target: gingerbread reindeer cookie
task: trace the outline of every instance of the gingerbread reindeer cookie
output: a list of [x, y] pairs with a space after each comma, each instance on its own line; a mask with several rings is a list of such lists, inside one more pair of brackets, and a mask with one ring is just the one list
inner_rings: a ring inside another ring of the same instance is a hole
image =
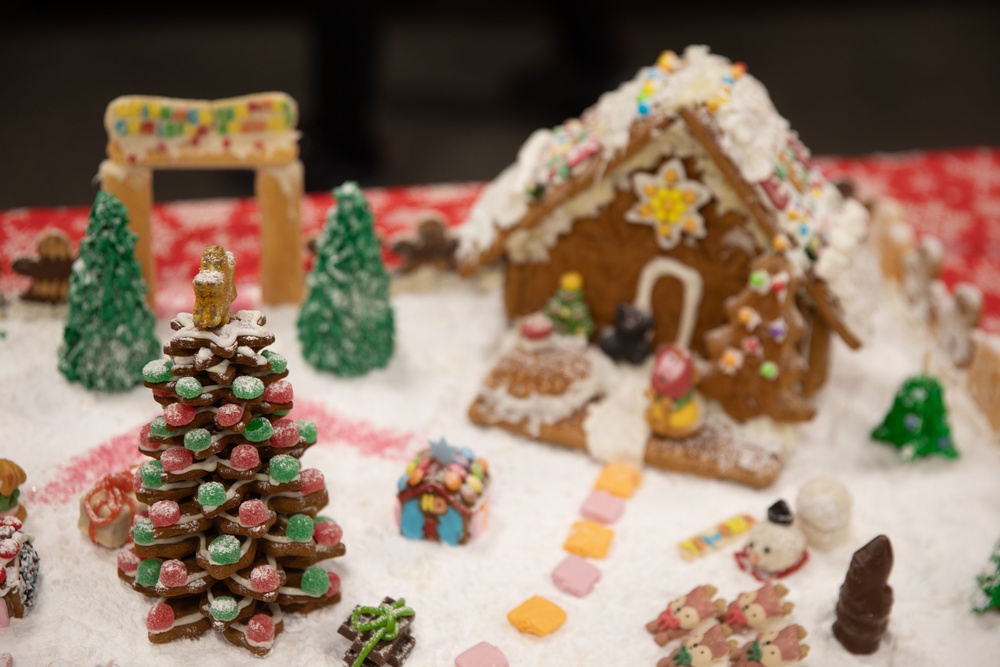
[[712, 585], [702, 585], [693, 589], [687, 594], [670, 601], [658, 617], [646, 625], [647, 631], [654, 636], [654, 640], [658, 645], [663, 646], [675, 639], [683, 637], [707, 620], [721, 616], [726, 611], [726, 603], [722, 598], [712, 599], [718, 590]]

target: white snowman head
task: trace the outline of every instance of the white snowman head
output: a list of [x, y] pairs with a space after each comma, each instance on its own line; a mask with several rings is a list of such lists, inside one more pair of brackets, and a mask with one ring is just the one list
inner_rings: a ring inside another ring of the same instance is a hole
[[755, 568], [769, 572], [781, 572], [796, 564], [801, 559], [806, 547], [806, 539], [804, 535], [794, 523], [793, 517], [785, 501], [780, 500], [768, 509], [768, 520], [755, 525], [748, 533], [747, 556], [750, 563]]

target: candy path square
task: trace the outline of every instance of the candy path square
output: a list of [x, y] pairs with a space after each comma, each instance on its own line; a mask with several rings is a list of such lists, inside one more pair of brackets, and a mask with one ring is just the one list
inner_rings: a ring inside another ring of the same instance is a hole
[[552, 572], [552, 578], [555, 585], [559, 590], [576, 597], [585, 597], [591, 592], [601, 576], [600, 570], [590, 562], [570, 553]]
[[502, 651], [495, 646], [487, 642], [483, 641], [468, 649], [459, 655], [455, 660], [455, 667], [509, 667], [509, 663]]
[[585, 520], [574, 522], [570, 535], [563, 545], [564, 550], [581, 557], [586, 557], [598, 559], [605, 559], [614, 535], [613, 531], [593, 521]]
[[594, 486], [594, 490], [602, 490], [624, 499], [631, 498], [642, 479], [642, 472], [630, 465], [622, 463], [613, 463], [605, 466]]
[[546, 598], [537, 595], [530, 598], [508, 613], [507, 617], [511, 624], [521, 632], [541, 636], [549, 635], [561, 627], [567, 618], [566, 612], [560, 607]]
[[586, 519], [607, 525], [616, 522], [624, 512], [625, 504], [623, 499], [603, 490], [593, 490], [581, 507], [581, 515]]

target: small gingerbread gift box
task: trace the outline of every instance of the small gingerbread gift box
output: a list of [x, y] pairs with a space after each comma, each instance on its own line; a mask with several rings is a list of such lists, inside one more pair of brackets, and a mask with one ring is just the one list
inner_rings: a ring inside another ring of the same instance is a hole
[[490, 479], [487, 462], [478, 457], [468, 447], [458, 448], [441, 439], [417, 454], [409, 464], [398, 484], [398, 521], [402, 535], [410, 539], [438, 540], [451, 545], [463, 544], [486, 528]]

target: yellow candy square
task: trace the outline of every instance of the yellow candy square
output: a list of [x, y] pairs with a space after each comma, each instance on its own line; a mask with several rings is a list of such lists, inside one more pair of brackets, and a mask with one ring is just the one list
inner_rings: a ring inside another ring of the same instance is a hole
[[539, 636], [545, 636], [553, 632], [563, 625], [567, 617], [566, 612], [560, 607], [546, 598], [537, 595], [530, 598], [508, 613], [507, 617], [510, 623], [522, 633], [533, 634]]
[[605, 559], [614, 535], [614, 531], [605, 527], [598, 523], [588, 520], [582, 520], [574, 523], [570, 534], [563, 546], [566, 551], [584, 558]]
[[630, 465], [622, 463], [616, 463], [605, 466], [593, 488], [602, 490], [624, 499], [630, 498], [641, 482], [642, 474], [639, 470]]

